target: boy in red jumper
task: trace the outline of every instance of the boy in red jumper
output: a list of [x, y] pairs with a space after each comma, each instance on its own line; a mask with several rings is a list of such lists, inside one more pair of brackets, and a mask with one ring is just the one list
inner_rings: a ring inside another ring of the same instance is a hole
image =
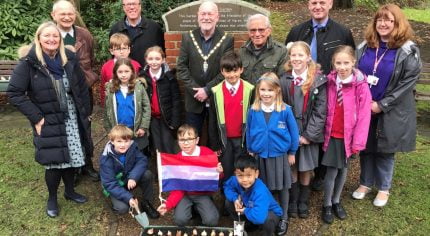
[[250, 105], [254, 86], [240, 78], [243, 68], [241, 60], [238, 54], [232, 51], [227, 53], [222, 57], [220, 63], [221, 73], [226, 79], [212, 88], [212, 92], [210, 108], [209, 125], [209, 136], [211, 147], [220, 156], [222, 165], [224, 170], [224, 180], [234, 175], [234, 165], [241, 153], [246, 151], [244, 142], [247, 113]]
[[[175, 209], [174, 214], [174, 221], [179, 226], [186, 226], [192, 217], [192, 209], [194, 208], [201, 217], [203, 226], [215, 226], [218, 224], [219, 214], [211, 196], [214, 192], [188, 192], [180, 190], [175, 190], [170, 192], [169, 196], [166, 201], [159, 206], [157, 210], [163, 217], [166, 212], [172, 209]], [[210, 149], [203, 146], [198, 146], [199, 139], [197, 131], [194, 127], [184, 124], [178, 128], [177, 134], [179, 146], [182, 151], [177, 155], [188, 156], [203, 156], [215, 153]], [[220, 173], [224, 172], [220, 162], [219, 162], [216, 170]]]
[[[100, 93], [100, 98], [101, 106], [104, 106], [106, 93], [105, 90], [105, 84], [111, 80], [113, 76], [113, 68], [115, 63], [117, 59], [124, 58], [129, 58], [131, 42], [127, 35], [120, 33], [115, 33], [110, 37], [109, 42], [109, 50], [113, 58], [104, 63], [101, 69]], [[136, 60], [131, 60], [133, 66], [137, 75], [139, 73], [141, 66]]]

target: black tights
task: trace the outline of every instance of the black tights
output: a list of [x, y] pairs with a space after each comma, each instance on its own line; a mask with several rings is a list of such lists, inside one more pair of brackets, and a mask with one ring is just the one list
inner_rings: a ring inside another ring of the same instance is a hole
[[48, 209], [51, 205], [51, 210], [53, 206], [57, 204], [57, 193], [60, 182], [62, 178], [65, 186], [65, 193], [69, 195], [73, 195], [75, 194], [74, 187], [74, 177], [75, 169], [73, 168], [67, 168], [65, 169], [46, 169], [45, 174], [45, 179], [49, 194], [48, 201]]

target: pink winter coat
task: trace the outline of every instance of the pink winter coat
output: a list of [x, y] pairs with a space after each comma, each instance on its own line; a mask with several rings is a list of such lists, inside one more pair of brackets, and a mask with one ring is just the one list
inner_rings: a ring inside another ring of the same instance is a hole
[[[353, 154], [353, 151], [365, 150], [368, 135], [371, 113], [371, 102], [372, 102], [370, 90], [366, 80], [366, 76], [362, 72], [357, 69], [354, 69], [352, 82], [342, 85], [343, 102], [344, 110], [344, 138], [346, 157], [348, 158]], [[333, 122], [335, 108], [337, 101], [337, 95], [336, 80], [337, 74], [334, 70], [326, 77], [328, 78], [327, 89], [327, 117], [325, 126], [323, 150], [326, 151], [329, 143]]]

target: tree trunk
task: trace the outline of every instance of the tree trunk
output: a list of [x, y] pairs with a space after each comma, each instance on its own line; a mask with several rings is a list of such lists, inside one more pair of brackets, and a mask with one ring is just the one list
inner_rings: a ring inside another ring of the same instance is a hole
[[333, 0], [333, 8], [338, 9], [343, 9], [352, 8], [353, 6], [353, 0]]

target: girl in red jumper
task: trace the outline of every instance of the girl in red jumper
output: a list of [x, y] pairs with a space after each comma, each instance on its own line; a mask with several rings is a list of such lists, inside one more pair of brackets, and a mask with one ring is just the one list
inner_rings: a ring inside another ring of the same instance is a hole
[[340, 196], [346, 179], [348, 158], [353, 154], [357, 153], [365, 148], [370, 121], [371, 105], [371, 94], [364, 74], [360, 71], [354, 68], [356, 60], [354, 50], [349, 46], [341, 46], [335, 52], [333, 56], [332, 62], [335, 69], [327, 76], [328, 80], [327, 87], [327, 117], [325, 127], [324, 142], [323, 149], [325, 153], [322, 160], [322, 165], [327, 166], [327, 170], [324, 185], [324, 200], [322, 212], [322, 218], [325, 223], [331, 224], [334, 219], [333, 214], [341, 220], [345, 219], [347, 215], [340, 202]]

